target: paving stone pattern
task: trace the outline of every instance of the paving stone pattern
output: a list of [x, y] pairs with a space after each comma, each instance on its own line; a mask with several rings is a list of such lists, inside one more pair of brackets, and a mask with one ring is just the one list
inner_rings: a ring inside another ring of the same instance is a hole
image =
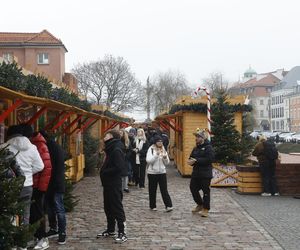
[[277, 240], [284, 249], [293, 250], [300, 250], [300, 199], [296, 199], [292, 197], [283, 196], [277, 197], [262, 197], [258, 195], [239, 195], [232, 191], [228, 190], [228, 192], [234, 200], [246, 210], [250, 216], [256, 220], [261, 225]]
[[210, 216], [202, 219], [199, 214], [192, 214], [191, 210], [195, 205], [189, 190], [189, 179], [181, 177], [172, 165], [168, 171], [168, 188], [175, 210], [166, 214], [159, 192], [157, 196], [157, 205], [158, 211], [153, 211], [149, 209], [147, 189], [131, 188], [129, 194], [125, 193], [123, 202], [127, 219], [127, 229], [128, 241], [120, 245], [113, 242], [112, 238], [96, 239], [96, 234], [103, 231], [106, 226], [106, 221], [103, 206], [102, 190], [99, 177], [86, 177], [76, 185], [75, 194], [81, 199], [73, 213], [68, 214], [68, 231], [67, 244], [63, 246], [58, 246], [53, 238], [50, 242], [50, 249], [88, 249], [92, 250], [101, 249], [162, 250], [215, 249], [234, 249], [257, 250], [282, 249], [278, 243], [236, 202], [226, 190], [220, 189], [213, 189]]

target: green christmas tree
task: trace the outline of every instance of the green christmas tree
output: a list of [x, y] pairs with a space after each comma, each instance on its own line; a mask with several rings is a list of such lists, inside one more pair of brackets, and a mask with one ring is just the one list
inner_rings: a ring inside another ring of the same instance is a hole
[[24, 176], [15, 176], [16, 163], [14, 155], [6, 148], [2, 148], [0, 151], [0, 249], [6, 250], [16, 246], [25, 247], [27, 243], [33, 236], [33, 231], [35, 230], [35, 226], [28, 226], [22, 225], [16, 227], [15, 222], [17, 215], [21, 215], [25, 204], [19, 202], [19, 196], [22, 189], [25, 178]]
[[241, 137], [239, 133], [236, 129], [234, 123], [234, 114], [230, 108], [230, 106], [227, 100], [227, 94], [225, 90], [221, 89], [216, 93], [217, 101], [213, 106], [212, 115], [212, 132], [213, 136], [212, 140], [212, 144], [216, 154], [216, 161], [221, 163], [236, 162], [239, 153], [241, 149], [240, 144]]
[[94, 175], [95, 173], [96, 168], [99, 161], [99, 139], [95, 138], [92, 136], [91, 135], [91, 130], [89, 129], [84, 132], [83, 141], [83, 149], [85, 157], [85, 167], [84, 171], [85, 175]]

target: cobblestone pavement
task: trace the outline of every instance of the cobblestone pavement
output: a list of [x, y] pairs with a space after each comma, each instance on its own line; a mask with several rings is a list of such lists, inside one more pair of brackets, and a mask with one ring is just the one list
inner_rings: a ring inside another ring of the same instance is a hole
[[50, 249], [121, 249], [143, 250], [146, 249], [161, 250], [190, 249], [194, 250], [199, 249], [236, 249], [255, 250], [282, 249], [278, 243], [271, 237], [269, 233], [252, 218], [231, 196], [226, 190], [220, 189], [212, 189], [212, 199], [210, 217], [206, 218], [199, 217], [199, 214], [192, 214], [191, 210], [195, 205], [189, 190], [189, 179], [180, 177], [175, 168], [170, 167], [168, 171], [168, 184], [169, 192], [173, 202], [174, 207], [174, 211], [166, 214], [160, 195], [157, 196], [157, 205], [158, 211], [153, 211], [149, 210], [147, 189], [131, 188], [130, 194], [124, 194], [124, 205], [127, 218], [127, 225], [128, 241], [121, 245], [115, 244], [111, 238], [103, 239], [96, 239], [96, 234], [104, 230], [106, 225], [105, 215], [103, 209], [102, 190], [100, 186], [100, 182], [99, 177], [87, 177], [77, 184], [75, 189], [75, 193], [81, 199], [74, 212], [68, 214], [68, 233], [67, 244], [63, 246], [58, 246], [52, 238], [50, 244]]
[[256, 220], [261, 225], [265, 228], [265, 230], [277, 240], [284, 249], [295, 250], [300, 249], [300, 199], [295, 199], [292, 197], [283, 196], [281, 197], [263, 197], [256, 195], [241, 195], [237, 194], [233, 191], [227, 190], [231, 197], [248, 212], [250, 216]]

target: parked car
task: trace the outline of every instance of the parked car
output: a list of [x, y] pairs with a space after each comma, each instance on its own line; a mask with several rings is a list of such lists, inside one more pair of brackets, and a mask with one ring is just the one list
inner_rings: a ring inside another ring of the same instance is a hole
[[282, 132], [279, 136], [279, 141], [282, 142], [286, 142], [290, 140], [287, 138], [291, 138], [293, 134], [294, 136], [295, 132]]
[[292, 134], [291, 142], [296, 143], [300, 143], [300, 132], [297, 133], [296, 132], [293, 136]]
[[266, 136], [267, 139], [269, 139], [272, 133], [272, 131], [262, 131], [261, 134], [265, 136]]
[[251, 134], [250, 132], [250, 136], [256, 139], [258, 135], [262, 134], [261, 133], [261, 131], [259, 130], [254, 130]]
[[273, 131], [270, 135], [269, 139], [274, 140], [272, 141], [276, 141], [276, 136], [281, 134], [283, 132], [281, 131]]

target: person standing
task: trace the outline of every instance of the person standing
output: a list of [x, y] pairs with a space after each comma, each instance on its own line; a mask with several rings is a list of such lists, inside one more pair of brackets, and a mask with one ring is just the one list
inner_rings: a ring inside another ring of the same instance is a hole
[[20, 199], [25, 205], [23, 214], [21, 217], [21, 224], [25, 225], [29, 225], [31, 200], [33, 189], [33, 175], [43, 170], [44, 168], [44, 164], [35, 145], [33, 145], [27, 137], [23, 136], [23, 130], [22, 126], [18, 125], [14, 125], [9, 127], [7, 131], [7, 142], [1, 145], [1, 148], [7, 147], [16, 157], [16, 161], [25, 175], [25, 180], [23, 188], [20, 195]]
[[148, 144], [146, 138], [145, 133], [143, 129], [139, 128], [137, 131], [137, 135], [135, 140], [134, 147], [133, 151], [135, 155], [135, 162], [134, 171], [135, 185], [140, 187], [141, 188], [145, 188], [145, 182], [146, 162], [146, 156], [148, 148]]
[[131, 152], [130, 153], [129, 167], [128, 184], [129, 186], [133, 186], [135, 185], [133, 175], [133, 168], [135, 164], [136, 158], [135, 160], [135, 155], [132, 150], [135, 140], [136, 134], [136, 130], [135, 128], [131, 128], [128, 135], [130, 143]]
[[[258, 143], [256, 144], [252, 153], [252, 155], [257, 157], [258, 160], [261, 173], [263, 186], [263, 193], [261, 193], [261, 196], [270, 196], [272, 195], [279, 196], [275, 173], [276, 167], [276, 159], [278, 159], [278, 152], [275, 145], [272, 141], [267, 141], [267, 139], [264, 135], [260, 135], [258, 138]], [[270, 148], [269, 153], [267, 149], [267, 148]], [[269, 157], [273, 155], [274, 153], [274, 157]], [[272, 151], [273, 148], [273, 153]]]
[[66, 244], [66, 218], [64, 204], [65, 182], [65, 153], [61, 146], [52, 138], [44, 131], [39, 131], [46, 140], [51, 160], [52, 172], [48, 188], [46, 195], [46, 200], [48, 216], [48, 220], [50, 229], [46, 235], [49, 239], [58, 235], [58, 244], [62, 245]]
[[122, 177], [122, 190], [125, 192], [129, 193], [128, 182], [129, 170], [131, 151], [132, 150], [131, 148], [130, 139], [129, 141], [128, 133], [125, 129], [121, 129], [120, 132], [121, 141], [122, 141], [124, 147], [123, 150], [125, 157], [125, 161], [124, 168], [121, 175]]
[[122, 180], [121, 175], [124, 168], [125, 160], [125, 156], [123, 152], [123, 145], [120, 139], [120, 133], [115, 130], [109, 130], [104, 136], [105, 149], [106, 157], [103, 165], [100, 171], [100, 176], [103, 188], [104, 208], [107, 220], [107, 226], [106, 230], [98, 234], [96, 238], [103, 237], [115, 237], [115, 227], [116, 221], [118, 228], [118, 235], [115, 239], [115, 243], [122, 243], [128, 240], [125, 231], [125, 223], [126, 219], [125, 214], [123, 207], [122, 201], [123, 197], [122, 186]]
[[40, 220], [40, 226], [36, 231], [34, 235], [38, 241], [33, 250], [41, 250], [49, 248], [49, 242], [46, 236], [45, 206], [45, 195], [48, 188], [49, 183], [51, 176], [52, 167], [51, 162], [49, 151], [46, 142], [45, 138], [39, 133], [34, 133], [31, 125], [25, 124], [21, 124], [23, 131], [23, 135], [30, 139], [31, 143], [36, 146], [44, 164], [44, 169], [41, 171], [33, 175], [33, 188], [32, 201], [30, 211], [30, 224], [34, 224]]
[[[195, 137], [196, 145], [192, 151], [188, 160], [188, 164], [193, 167], [193, 169], [190, 184], [190, 190], [192, 194], [194, 200], [197, 205], [192, 211], [194, 213], [199, 212], [202, 217], [208, 217], [208, 213], [210, 209], [210, 185], [212, 177], [212, 163], [214, 159], [214, 152], [212, 147], [210, 143], [206, 138], [206, 131], [197, 129], [196, 133], [194, 133]], [[203, 200], [200, 194], [200, 190], [204, 191], [203, 192]]]
[[148, 149], [147, 154], [146, 160], [149, 165], [147, 170], [148, 182], [149, 197], [150, 207], [151, 210], [155, 211], [157, 210], [156, 205], [156, 200], [157, 186], [159, 185], [163, 201], [164, 202], [166, 211], [169, 212], [173, 210], [172, 202], [170, 196], [168, 192], [167, 185], [166, 167], [170, 162], [168, 154], [163, 145], [163, 141], [161, 136], [157, 135], [153, 139], [154, 144]]

